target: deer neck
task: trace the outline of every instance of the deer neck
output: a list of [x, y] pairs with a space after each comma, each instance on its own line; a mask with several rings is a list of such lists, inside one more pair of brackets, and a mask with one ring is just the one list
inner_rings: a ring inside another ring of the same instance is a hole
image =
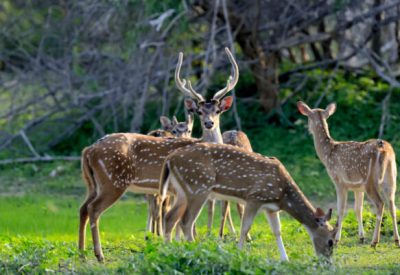
[[284, 197], [281, 202], [280, 208], [284, 210], [294, 218], [306, 227], [309, 232], [313, 233], [317, 228], [317, 224], [315, 220], [315, 209], [299, 188], [294, 182], [290, 183], [286, 190]]
[[202, 140], [205, 142], [220, 144], [223, 144], [223, 140], [220, 128], [219, 126], [215, 127], [211, 130], [207, 129], [203, 126], [202, 127], [202, 133], [203, 131]]
[[313, 132], [314, 145], [316, 150], [316, 152], [321, 161], [325, 164], [327, 164], [328, 156], [329, 156], [331, 152], [332, 146], [334, 142], [330, 135], [328, 126], [326, 122], [321, 119], [319, 123], [317, 123]]

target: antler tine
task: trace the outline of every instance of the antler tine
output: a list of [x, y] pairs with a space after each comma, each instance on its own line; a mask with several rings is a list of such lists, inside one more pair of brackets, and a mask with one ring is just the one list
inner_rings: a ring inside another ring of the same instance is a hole
[[185, 79], [181, 80], [179, 74], [180, 76], [180, 71], [183, 61], [183, 54], [181, 51], [179, 54], [178, 61], [175, 72], [175, 81], [178, 89], [184, 93], [185, 95], [195, 99], [199, 101], [204, 101], [204, 98], [192, 88], [189, 80], [189, 90], [186, 86], [187, 81]]
[[198, 100], [198, 102], [200, 102], [205, 101], [205, 100], [202, 95], [196, 92], [193, 88], [191, 84], [191, 82], [192, 81], [188, 80], [188, 87], [190, 91], [194, 98]]
[[219, 100], [227, 93], [233, 89], [236, 85], [238, 81], [239, 77], [239, 69], [234, 57], [233, 56], [229, 49], [226, 47], [225, 46], [225, 50], [231, 63], [233, 67], [233, 76], [231, 75], [228, 80], [227, 83], [226, 87], [220, 90], [214, 95], [213, 99], [215, 100]]
[[185, 80], [181, 80], [179, 76], [180, 75], [180, 71], [183, 61], [183, 54], [184, 53], [180, 52], [178, 57], [178, 61], [175, 72], [175, 80], [177, 88], [181, 91], [187, 96], [191, 97], [191, 92], [185, 87], [186, 83], [186, 81]]

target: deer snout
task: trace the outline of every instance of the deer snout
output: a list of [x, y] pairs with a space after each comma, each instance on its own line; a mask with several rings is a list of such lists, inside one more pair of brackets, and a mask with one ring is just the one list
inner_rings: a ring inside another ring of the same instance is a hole
[[207, 129], [209, 129], [213, 128], [214, 124], [214, 122], [212, 121], [205, 121], [204, 124]]

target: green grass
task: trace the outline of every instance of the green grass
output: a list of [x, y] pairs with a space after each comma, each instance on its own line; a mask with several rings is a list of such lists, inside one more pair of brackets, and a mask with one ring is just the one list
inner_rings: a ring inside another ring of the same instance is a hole
[[[85, 196], [85, 189], [81, 181], [78, 163], [57, 163], [49, 164], [26, 165], [3, 167], [1, 171], [0, 200], [0, 273], [74, 273], [119, 273], [208, 274], [225, 273], [268, 274], [326, 274], [330, 273], [343, 274], [355, 273], [366, 274], [394, 274], [400, 267], [400, 250], [393, 245], [391, 220], [385, 214], [381, 243], [375, 251], [367, 244], [360, 245], [357, 239], [357, 225], [354, 214], [350, 209], [344, 225], [343, 239], [336, 251], [331, 265], [315, 257], [309, 236], [301, 225], [286, 214], [282, 212], [282, 235], [290, 260], [287, 264], [280, 262], [276, 243], [264, 215], [259, 214], [251, 230], [253, 240], [241, 251], [236, 248], [237, 235], [229, 234], [222, 240], [217, 238], [218, 208], [212, 236], [206, 235], [206, 216], [203, 212], [197, 224], [199, 238], [195, 243], [177, 242], [166, 244], [160, 239], [155, 237], [145, 242], [146, 204], [142, 197], [128, 194], [104, 214], [101, 220], [101, 235], [103, 248], [106, 258], [106, 264], [98, 264], [93, 254], [90, 232], [87, 233], [87, 243], [86, 260], [80, 259], [77, 247], [78, 209]], [[367, 235], [367, 242], [371, 240], [374, 223], [374, 216], [367, 206], [364, 215], [364, 223]], [[239, 230], [239, 221], [235, 210], [234, 212], [235, 227]], [[49, 176], [57, 166], [59, 171], [56, 177]], [[326, 204], [333, 204], [334, 200], [323, 202], [326, 209]], [[295, 170], [295, 175], [301, 178], [300, 171]], [[331, 185], [330, 181], [323, 184]]]

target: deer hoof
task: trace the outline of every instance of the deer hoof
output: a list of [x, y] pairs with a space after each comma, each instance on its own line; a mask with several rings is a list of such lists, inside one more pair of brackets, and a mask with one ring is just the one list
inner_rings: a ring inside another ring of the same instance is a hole
[[365, 238], [364, 237], [360, 237], [359, 240], [360, 244], [364, 244], [365, 242]]
[[96, 257], [99, 263], [104, 263], [104, 257], [101, 253], [100, 255], [96, 255]]
[[250, 235], [248, 234], [246, 237], [246, 242], [250, 243], [251, 241], [252, 243], [252, 239]]

